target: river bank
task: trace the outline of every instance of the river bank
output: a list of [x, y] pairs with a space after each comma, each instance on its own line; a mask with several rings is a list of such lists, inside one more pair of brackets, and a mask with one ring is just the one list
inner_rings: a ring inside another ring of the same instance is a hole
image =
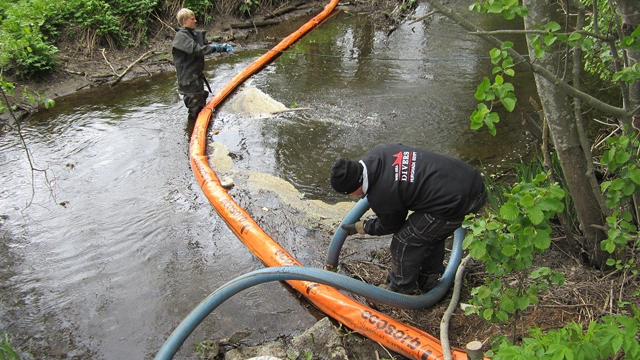
[[[175, 23], [170, 23], [157, 19], [157, 31], [149, 36], [148, 42], [137, 47], [117, 48], [85, 48], [71, 39], [57, 44], [58, 71], [42, 77], [30, 79], [15, 79], [5, 74], [4, 80], [15, 85], [15, 94], [9, 97], [9, 101], [17, 106], [16, 116], [23, 117], [43, 107], [43, 102], [48, 99], [54, 99], [80, 91], [105, 86], [111, 87], [133, 79], [175, 70], [172, 59], [171, 46], [175, 31]], [[271, 9], [265, 8], [248, 19], [241, 19], [230, 17], [218, 18], [206, 25], [197, 27], [206, 31], [208, 41], [221, 43], [226, 42], [238, 47], [250, 46], [263, 30], [286, 22], [292, 19], [311, 18], [325, 6], [326, 2], [321, 0], [307, 1], [300, 1], [280, 9]], [[364, 0], [355, 0], [341, 3], [336, 10], [341, 11], [369, 12], [378, 19], [378, 24], [391, 30], [403, 15], [393, 0], [373, 2]], [[26, 94], [33, 95], [40, 100], [35, 104], [29, 101]], [[207, 57], [226, 56], [223, 54], [214, 54]], [[0, 119], [9, 115], [2, 113]], [[280, 39], [271, 39], [275, 42]]]

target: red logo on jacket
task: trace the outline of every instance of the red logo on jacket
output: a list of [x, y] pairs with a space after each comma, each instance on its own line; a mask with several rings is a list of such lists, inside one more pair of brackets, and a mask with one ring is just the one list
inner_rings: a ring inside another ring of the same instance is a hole
[[391, 164], [394, 170], [395, 176], [395, 181], [403, 181], [414, 182], [415, 162], [418, 154], [414, 151], [405, 151], [403, 152], [399, 152], [393, 155], [396, 160]]

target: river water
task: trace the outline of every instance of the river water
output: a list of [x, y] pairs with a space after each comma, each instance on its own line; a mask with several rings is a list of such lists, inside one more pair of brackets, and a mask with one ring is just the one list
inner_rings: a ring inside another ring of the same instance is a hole
[[[190, 129], [182, 103], [177, 96], [174, 73], [170, 72], [109, 87], [87, 90], [58, 99], [55, 108], [30, 116], [23, 124], [23, 133], [35, 170], [31, 170], [27, 155], [14, 131], [0, 134], [0, 287], [0, 331], [12, 335], [14, 346], [25, 359], [151, 359], [177, 324], [208, 294], [236, 276], [263, 266], [234, 236], [203, 195], [191, 172], [188, 156]], [[490, 68], [487, 45], [438, 15], [416, 24], [405, 24], [387, 37], [365, 16], [342, 12], [318, 28], [251, 80], [250, 84], [284, 105], [298, 110], [267, 117], [246, 115], [222, 105], [212, 123], [212, 140], [228, 147], [235, 167], [284, 179], [294, 185], [298, 197], [333, 203], [348, 200], [331, 192], [327, 176], [332, 163], [341, 156], [357, 158], [375, 144], [400, 141], [463, 159], [477, 166], [492, 169], [532, 153], [532, 144], [517, 115], [506, 115], [498, 127], [498, 137], [469, 129], [469, 117], [475, 105], [474, 89]], [[232, 298], [210, 315], [181, 349], [176, 359], [196, 359], [194, 342], [204, 339], [223, 338], [243, 329], [251, 330], [250, 343], [274, 339], [280, 334], [297, 334], [313, 324], [319, 316], [284, 286], [272, 283], [254, 287]], [[249, 47], [237, 46], [234, 55], [216, 57], [208, 62], [207, 75], [214, 91], [274, 44], [272, 38], [280, 39], [299, 26], [295, 22], [263, 33], [264, 41]], [[294, 245], [307, 266], [319, 266], [324, 257], [304, 242], [319, 241], [328, 243], [329, 239], [291, 239], [284, 233], [271, 235], [287, 249]], [[531, 91], [529, 74], [517, 80], [524, 92]], [[417, 15], [428, 13], [428, 6], [420, 5]]]

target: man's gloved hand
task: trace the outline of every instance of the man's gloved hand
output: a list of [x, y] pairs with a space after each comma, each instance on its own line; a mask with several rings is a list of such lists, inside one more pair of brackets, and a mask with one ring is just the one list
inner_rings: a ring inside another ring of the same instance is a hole
[[347, 231], [348, 236], [353, 235], [357, 233], [362, 234], [366, 234], [366, 232], [364, 229], [364, 221], [361, 220], [353, 224], [344, 224], [340, 227], [346, 231]]
[[229, 44], [226, 43], [221, 46], [223, 47], [225, 52], [230, 53], [228, 52], [233, 52], [233, 47]]
[[211, 43], [207, 45], [206, 45], [209, 53], [214, 52], [214, 53], [221, 52], [222, 50], [220, 45], [212, 43]]

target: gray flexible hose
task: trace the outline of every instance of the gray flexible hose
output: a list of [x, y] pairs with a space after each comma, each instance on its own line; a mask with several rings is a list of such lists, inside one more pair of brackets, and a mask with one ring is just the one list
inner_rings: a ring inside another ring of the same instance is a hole
[[[232, 296], [246, 289], [259, 284], [274, 281], [299, 280], [314, 282], [327, 285], [359, 295], [373, 301], [404, 309], [420, 309], [432, 306], [442, 299], [453, 283], [457, 267], [460, 263], [462, 254], [462, 243], [465, 233], [464, 228], [458, 228], [454, 234], [453, 249], [446, 269], [438, 285], [429, 292], [419, 295], [406, 295], [393, 292], [332, 271], [314, 268], [293, 266], [279, 267], [271, 267], [253, 271], [233, 279], [212, 293], [206, 298], [182, 321], [165, 342], [154, 359], [159, 360], [172, 359], [183, 343], [198, 325], [217, 307]], [[337, 265], [339, 252], [346, 238], [346, 232], [339, 227], [330, 246], [330, 255], [327, 260], [329, 264], [329, 257]], [[356, 221], [370, 208], [366, 197], [358, 202], [342, 222], [348, 224]]]
[[405, 295], [382, 289], [378, 287], [344, 275], [321, 269], [293, 266], [285, 267], [272, 267], [256, 270], [240, 276], [232, 280], [216, 290], [206, 298], [182, 321], [165, 342], [154, 359], [159, 360], [172, 359], [180, 347], [197, 326], [214, 310], [221, 304], [232, 296], [246, 289], [259, 284], [273, 281], [300, 280], [324, 284], [362, 296], [374, 301], [396, 307], [407, 309], [420, 309], [436, 303], [447, 291], [431, 292], [417, 296]]
[[[465, 234], [464, 228], [459, 228], [454, 233], [454, 238], [452, 250], [448, 264], [442, 277], [438, 285], [430, 291], [424, 294], [412, 297], [419, 299], [420, 308], [429, 307], [433, 305], [443, 297], [452, 285], [455, 279], [455, 274], [462, 257], [462, 244]], [[324, 268], [331, 271], [337, 270], [340, 251], [348, 235], [346, 231], [340, 227], [344, 224], [352, 224], [359, 220], [370, 207], [367, 197], [363, 196], [356, 204], [345, 217], [338, 227], [329, 246], [328, 252]], [[401, 303], [392, 306], [401, 308], [405, 308]]]

